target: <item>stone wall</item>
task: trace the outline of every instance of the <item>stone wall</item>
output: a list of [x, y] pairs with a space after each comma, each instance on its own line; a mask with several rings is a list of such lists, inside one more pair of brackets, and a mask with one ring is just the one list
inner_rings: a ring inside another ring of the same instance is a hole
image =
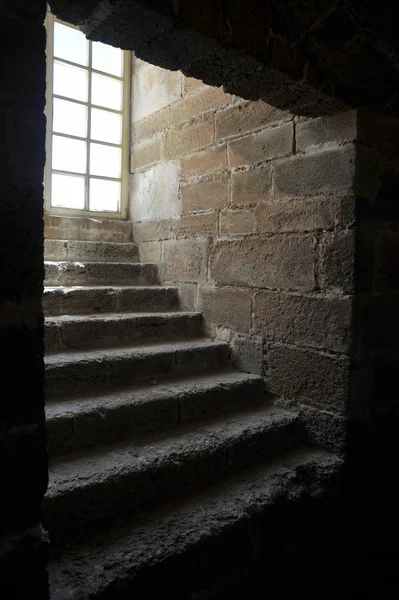
[[355, 321], [355, 228], [359, 198], [368, 195], [367, 168], [359, 178], [358, 113], [353, 111], [315, 119], [299, 117], [261, 102], [245, 101], [175, 72], [165, 71], [136, 59], [133, 64], [131, 183], [130, 209], [135, 241], [139, 243], [143, 260], [163, 263], [164, 282], [179, 283], [183, 305], [189, 309], [203, 311], [210, 334], [231, 341], [237, 368], [264, 376], [269, 390], [281, 404], [300, 409], [313, 440], [342, 451], [346, 442], [347, 417], [364, 379], [364, 366], [359, 353], [359, 338]]
[[43, 279], [43, 193], [42, 184], [45, 153], [45, 119], [43, 114], [45, 99], [45, 31], [43, 26], [46, 4], [43, 0], [26, 2], [8, 2], [1, 9], [1, 44], [2, 66], [0, 78], [1, 149], [0, 214], [1, 237], [0, 252], [0, 328], [2, 381], [0, 413], [1, 494], [2, 503], [0, 544], [1, 586], [6, 596], [23, 597], [30, 595], [40, 598], [47, 598], [46, 545], [40, 523], [40, 506], [47, 483], [47, 461], [44, 416], [43, 320], [41, 302]]

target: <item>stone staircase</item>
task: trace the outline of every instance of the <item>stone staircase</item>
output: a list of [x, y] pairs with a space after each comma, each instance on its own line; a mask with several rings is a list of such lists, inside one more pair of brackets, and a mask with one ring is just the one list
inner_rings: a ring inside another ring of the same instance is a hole
[[[222, 598], [220, 579], [228, 579], [251, 557], [262, 556], [270, 550], [272, 523], [281, 517], [276, 507], [319, 502], [335, 489], [340, 460], [326, 451], [309, 446], [297, 414], [275, 407], [265, 393], [263, 378], [232, 369], [229, 345], [204, 337], [201, 314], [179, 310], [178, 289], [159, 285], [157, 265], [140, 263], [137, 248], [132, 242], [129, 223], [48, 217], [46, 224], [45, 256], [46, 277], [44, 294], [47, 404], [46, 409], [50, 464], [49, 485], [43, 509], [43, 520], [51, 539], [50, 576], [52, 600], [154, 598], [164, 594], [179, 598]], [[276, 540], [289, 533], [280, 527]], [[254, 522], [259, 532], [253, 537]]]

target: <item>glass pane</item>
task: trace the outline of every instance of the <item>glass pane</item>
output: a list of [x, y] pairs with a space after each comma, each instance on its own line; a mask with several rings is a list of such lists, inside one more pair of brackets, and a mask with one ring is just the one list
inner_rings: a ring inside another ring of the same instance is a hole
[[121, 177], [121, 149], [119, 148], [92, 143], [90, 146], [90, 174], [117, 178]]
[[69, 208], [82, 209], [84, 208], [85, 187], [85, 178], [83, 177], [67, 175], [53, 174], [52, 176], [51, 193], [51, 205], [56, 206]]
[[73, 28], [54, 22], [54, 56], [60, 58], [86, 66], [88, 66], [89, 48], [89, 43], [82, 32]]
[[109, 112], [98, 109], [92, 109], [91, 116], [91, 133], [90, 137], [95, 140], [118, 144], [121, 144], [122, 132], [122, 116], [119, 114]]
[[54, 97], [53, 112], [53, 131], [66, 134], [83, 137], [87, 137], [87, 107], [83, 105], [55, 98]]
[[90, 179], [90, 210], [101, 211], [111, 211], [116, 212], [119, 210], [119, 206], [121, 193], [121, 186], [120, 182], [96, 179]]
[[120, 49], [98, 42], [92, 42], [92, 68], [101, 71], [120, 77], [122, 77], [123, 71], [123, 53]]
[[64, 64], [54, 60], [54, 73], [53, 90], [55, 95], [65, 96], [69, 98], [87, 102], [88, 96], [88, 71], [80, 68]]
[[93, 73], [92, 76], [92, 96], [91, 100], [93, 104], [116, 110], [122, 110], [122, 82], [111, 78]]
[[52, 155], [52, 168], [55, 170], [61, 170], [79, 173], [85, 173], [87, 157], [86, 142], [80, 141], [55, 135], [53, 136]]

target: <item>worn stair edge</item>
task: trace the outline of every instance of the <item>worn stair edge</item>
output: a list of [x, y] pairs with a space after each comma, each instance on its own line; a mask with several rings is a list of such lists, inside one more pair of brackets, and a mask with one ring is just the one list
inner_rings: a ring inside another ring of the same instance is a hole
[[[281, 456], [273, 461], [242, 472], [218, 484], [163, 508], [143, 513], [119, 523], [112, 530], [85, 543], [64, 547], [60, 556], [55, 549], [49, 565], [51, 600], [124, 599], [131, 596], [138, 600], [159, 597], [173, 591], [172, 598], [183, 591], [190, 598], [197, 580], [203, 585], [209, 575], [216, 573], [220, 577], [226, 567], [235, 568], [229, 562], [233, 554], [239, 557], [240, 564], [250, 561], [266, 547], [273, 556], [278, 548], [277, 543], [290, 527], [287, 508], [299, 505], [301, 501], [309, 499], [313, 505], [327, 495], [334, 496], [338, 487], [337, 481], [342, 462], [338, 457], [321, 450], [301, 449]], [[278, 508], [284, 505], [284, 514]]]
[[64, 457], [59, 461], [55, 461], [50, 470], [49, 487], [44, 501], [43, 520], [53, 541], [91, 527], [93, 523], [113, 518], [118, 515], [152, 505], [212, 483], [235, 472], [256, 464], [270, 456], [289, 449], [304, 440], [302, 427], [296, 414], [272, 407], [261, 407], [250, 412], [221, 417], [211, 422], [195, 423], [164, 434], [155, 434], [133, 442], [118, 443]]
[[125, 284], [138, 285], [146, 285], [159, 284], [158, 273], [158, 268], [156, 264], [150, 263], [96, 262], [64, 261], [45, 261], [45, 285], [94, 285], [98, 284], [103, 285], [121, 285]]
[[77, 399], [63, 400], [48, 404], [46, 411], [46, 423], [50, 454], [53, 457], [61, 453], [96, 444], [131, 438], [158, 431], [164, 431], [180, 425], [250, 407], [265, 402], [264, 381], [258, 376], [232, 371], [224, 371], [165, 382], [155, 385], [146, 385], [136, 388], [112, 390], [108, 395], [102, 393]]
[[42, 302], [45, 316], [53, 316], [65, 314], [82, 314], [103, 313], [164, 311], [170, 311], [178, 308], [179, 304], [178, 290], [174, 287], [153, 286], [119, 286], [49, 287], [45, 288]]
[[52, 261], [70, 261], [113, 262], [140, 262], [138, 246], [131, 242], [119, 243], [121, 242], [108, 242], [90, 241], [70, 240], [44, 239], [44, 254], [45, 260]]
[[101, 348], [121, 346], [146, 342], [177, 339], [198, 338], [203, 334], [202, 319], [201, 313], [190, 312], [155, 313], [129, 313], [101, 315], [65, 316], [47, 317], [45, 321], [45, 348], [47, 353], [78, 349]]
[[132, 242], [132, 222], [116, 219], [99, 219], [87, 217], [70, 217], [50, 215], [45, 215], [44, 220], [44, 238], [51, 239], [112, 242], [127, 243]]
[[109, 349], [90, 350], [49, 355], [45, 357], [46, 373], [45, 386], [47, 395], [67, 393], [78, 393], [101, 387], [105, 389], [114, 386], [162, 379], [168, 377], [183, 374], [198, 373], [217, 368], [228, 363], [230, 356], [230, 348], [228, 344], [203, 338], [198, 340], [184, 341], [175, 341], [165, 344], [155, 343], [151, 345]]

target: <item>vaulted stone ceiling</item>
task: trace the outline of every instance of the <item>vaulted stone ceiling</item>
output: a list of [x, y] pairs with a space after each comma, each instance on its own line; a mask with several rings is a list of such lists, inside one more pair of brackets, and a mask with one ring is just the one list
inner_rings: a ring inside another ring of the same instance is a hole
[[50, 4], [54, 13], [65, 20], [81, 26], [89, 38], [112, 44], [135, 52], [138, 57], [167, 69], [178, 69], [211, 85], [224, 86], [225, 90], [249, 99], [261, 99], [276, 106], [289, 108], [298, 114], [316, 115], [336, 112], [348, 106], [362, 106], [396, 116], [399, 109], [399, 43], [396, 31], [396, 14], [375, 0], [350, 0], [333, 2], [324, 0], [52, 0]]

